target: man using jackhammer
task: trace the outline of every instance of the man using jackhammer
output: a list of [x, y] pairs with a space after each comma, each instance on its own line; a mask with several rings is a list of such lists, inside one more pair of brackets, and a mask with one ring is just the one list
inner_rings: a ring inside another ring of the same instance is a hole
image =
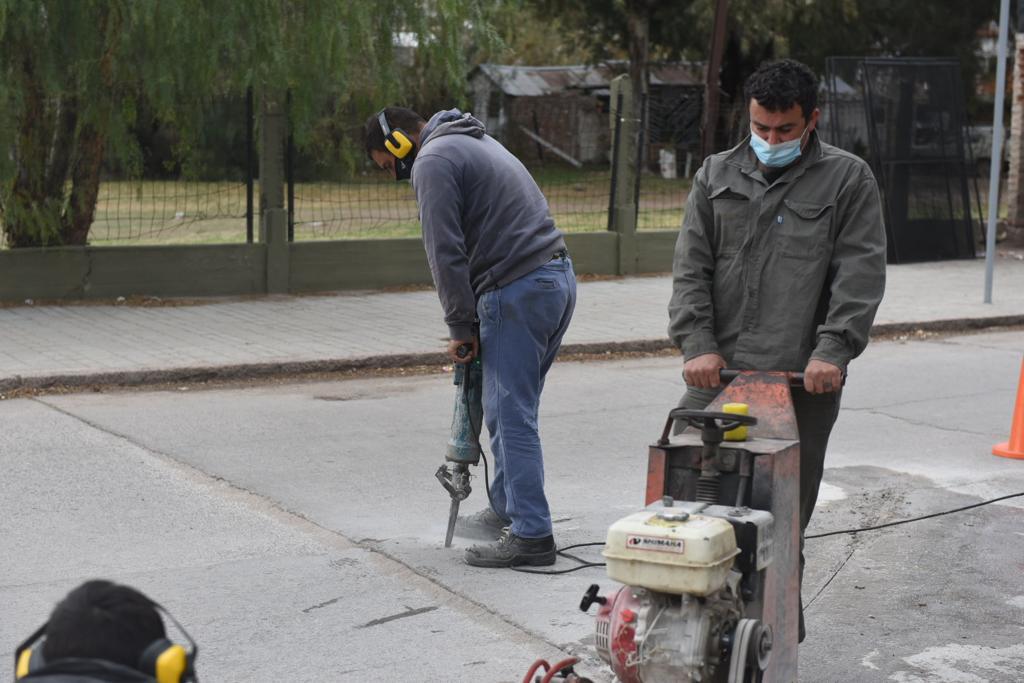
[[[561, 232], [557, 230], [542, 192], [521, 162], [488, 134], [479, 120], [455, 109], [435, 113], [427, 122], [410, 109], [390, 106], [367, 120], [364, 131], [367, 156], [398, 180], [411, 178], [417, 201], [428, 262], [449, 329], [448, 356], [456, 363], [467, 363], [480, 354], [483, 371], [483, 410], [496, 466], [489, 497], [494, 507], [486, 509], [469, 521], [492, 531], [495, 544], [468, 548], [464, 561], [478, 567], [540, 566], [554, 564], [556, 555], [550, 511], [544, 492], [544, 470], [538, 428], [538, 407], [545, 379], [572, 316], [576, 298], [576, 280]], [[457, 353], [466, 344], [472, 350], [466, 355]]]
[[[816, 502], [828, 439], [839, 410], [842, 386], [848, 363], [863, 351], [884, 289], [886, 244], [877, 184], [865, 161], [821, 141], [818, 136], [817, 79], [808, 67], [791, 59], [761, 65], [746, 81], [744, 95], [749, 108], [750, 136], [731, 150], [709, 156], [694, 178], [674, 256], [669, 334], [684, 356], [683, 373], [687, 388], [681, 406], [702, 410], [721, 390], [719, 371], [724, 368], [804, 372], [804, 388], [792, 390], [800, 442], [800, 509], [801, 543]], [[801, 608], [800, 641], [806, 635]]]

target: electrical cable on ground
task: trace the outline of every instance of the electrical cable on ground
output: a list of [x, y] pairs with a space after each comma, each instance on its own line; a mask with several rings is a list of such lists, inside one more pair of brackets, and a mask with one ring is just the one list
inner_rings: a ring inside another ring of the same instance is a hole
[[987, 505], [1011, 498], [1024, 496], [1024, 492], [1020, 492], [999, 497], [981, 502], [949, 510], [897, 521], [855, 529], [840, 530], [818, 534], [805, 536], [806, 540], [844, 534], [852, 534], [880, 529], [943, 516]]
[[514, 571], [524, 573], [544, 575], [557, 575], [575, 572], [583, 569], [595, 567], [606, 567], [605, 563], [584, 563], [571, 568], [559, 570], [538, 570], [521, 567], [510, 567]]

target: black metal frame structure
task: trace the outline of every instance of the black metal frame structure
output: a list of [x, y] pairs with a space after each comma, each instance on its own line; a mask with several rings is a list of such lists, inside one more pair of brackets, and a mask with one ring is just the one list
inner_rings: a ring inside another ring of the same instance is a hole
[[970, 172], [965, 136], [966, 121], [965, 100], [959, 60], [944, 58], [884, 58], [834, 57], [827, 59], [827, 77], [830, 142], [849, 151], [868, 156], [883, 195], [890, 263], [940, 260], [976, 257], [968, 178]]

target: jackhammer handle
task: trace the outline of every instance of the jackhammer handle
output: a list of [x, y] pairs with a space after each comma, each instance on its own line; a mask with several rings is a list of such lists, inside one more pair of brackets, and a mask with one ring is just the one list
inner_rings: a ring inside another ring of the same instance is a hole
[[[804, 384], [804, 374], [801, 372], [785, 372], [788, 380], [791, 387], [803, 388]], [[721, 369], [718, 373], [723, 384], [727, 384], [740, 375], [742, 371], [731, 369]], [[845, 373], [842, 380], [845, 382]]]

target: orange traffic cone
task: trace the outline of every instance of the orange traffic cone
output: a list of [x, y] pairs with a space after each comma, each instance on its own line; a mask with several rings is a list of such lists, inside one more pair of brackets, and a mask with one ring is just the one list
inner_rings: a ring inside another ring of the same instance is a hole
[[1022, 361], [1021, 375], [1017, 395], [1011, 427], [1009, 441], [995, 445], [992, 451], [996, 456], [1019, 459], [1024, 459], [1024, 361]]

